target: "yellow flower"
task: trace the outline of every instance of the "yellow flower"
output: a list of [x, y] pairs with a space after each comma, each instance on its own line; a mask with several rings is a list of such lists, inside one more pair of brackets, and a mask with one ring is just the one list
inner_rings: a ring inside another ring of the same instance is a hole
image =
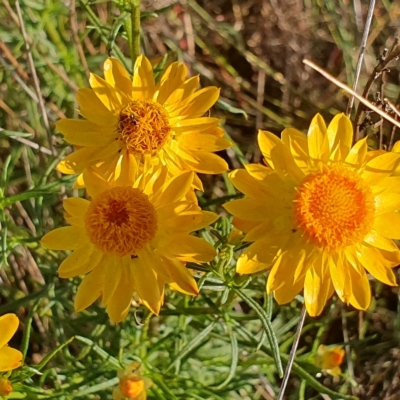
[[124, 319], [129, 310], [134, 290], [145, 304], [153, 313], [157, 314], [163, 301], [165, 283], [186, 294], [198, 295], [197, 285], [192, 275], [185, 266], [186, 262], [202, 263], [212, 260], [216, 254], [212, 245], [200, 238], [192, 236], [189, 233], [205, 227], [216, 220], [218, 216], [211, 212], [201, 211], [195, 199], [186, 195], [192, 193], [193, 172], [185, 172], [167, 181], [167, 170], [158, 168], [139, 178], [133, 186], [114, 186], [106, 182], [97, 174], [87, 170], [84, 174], [88, 192], [92, 197], [91, 201], [80, 198], [71, 198], [64, 200], [66, 219], [72, 226], [59, 228], [50, 232], [43, 237], [41, 242], [44, 247], [56, 250], [74, 250], [61, 264], [58, 272], [61, 278], [69, 278], [81, 275], [86, 275], [78, 290], [75, 301], [75, 311], [80, 311], [88, 307], [101, 295], [111, 320], [117, 323]]
[[238, 229], [247, 232], [244, 241], [254, 242], [240, 255], [237, 265], [237, 273], [248, 274], [270, 269], [267, 284], [267, 292], [273, 292], [278, 304], [290, 302], [304, 287], [304, 300], [308, 313], [312, 316], [318, 316], [335, 290], [341, 300], [363, 310], [368, 308], [371, 294], [366, 270], [377, 279], [389, 285], [397, 285], [392, 268], [400, 263], [400, 252], [392, 239], [400, 239], [400, 178], [391, 176], [400, 161], [400, 154], [381, 152], [368, 155], [366, 139], [361, 140], [352, 147], [353, 132], [350, 120], [344, 114], [336, 115], [327, 129], [321, 116], [317, 114], [312, 121], [307, 136], [292, 128], [283, 130], [281, 139], [266, 131], [260, 131], [258, 138], [261, 150], [269, 167], [258, 165], [247, 165], [245, 170], [235, 170], [230, 176], [233, 183], [247, 197], [226, 203], [224, 207], [235, 216], [234, 223]]
[[[187, 68], [182, 62], [176, 62], [170, 65], [156, 85], [152, 67], [147, 57], [139, 56], [136, 62], [132, 79], [119, 61], [110, 57], [106, 60], [104, 66], [105, 79], [93, 74], [89, 77], [92, 89], [86, 88], [78, 90], [77, 99], [81, 114], [86, 120], [68, 119], [59, 120], [56, 128], [63, 134], [66, 141], [76, 146], [77, 150], [59, 163], [58, 170], [66, 174], [80, 174], [89, 166], [96, 166], [98, 173], [108, 181], [117, 181], [121, 184], [126, 185], [133, 183], [136, 171], [140, 173], [150, 165], [167, 165], [170, 174], [175, 175], [186, 170], [209, 174], [221, 173], [228, 169], [227, 163], [220, 157], [212, 153], [230, 147], [232, 143], [222, 137], [224, 133], [218, 125], [219, 119], [203, 115], [212, 107], [219, 97], [219, 88], [209, 87], [196, 91], [199, 84], [199, 76], [187, 79]], [[194, 175], [194, 187], [202, 189], [201, 179]], [[84, 185], [81, 175], [77, 182], [77, 186]]]
[[113, 394], [113, 400], [122, 400], [126, 399], [139, 400], [146, 400], [147, 398], [146, 392], [150, 387], [152, 385], [152, 381], [145, 377], [141, 377], [139, 369], [140, 365], [136, 362], [132, 362], [125, 370], [118, 371], [118, 376], [120, 380], [118, 387], [114, 389]]
[[339, 376], [341, 373], [340, 365], [342, 364], [345, 353], [345, 351], [341, 345], [330, 346], [320, 345], [317, 350], [317, 354], [314, 360], [316, 365], [320, 368], [325, 372], [333, 376]]
[[18, 350], [11, 348], [7, 344], [12, 337], [18, 329], [19, 323], [18, 317], [14, 314], [6, 314], [0, 317], [0, 372], [9, 371], [19, 367], [21, 365], [23, 357], [22, 353]]
[[0, 378], [0, 396], [4, 396], [5, 397], [9, 395], [12, 392], [13, 388], [11, 383], [8, 379], [2, 378]]

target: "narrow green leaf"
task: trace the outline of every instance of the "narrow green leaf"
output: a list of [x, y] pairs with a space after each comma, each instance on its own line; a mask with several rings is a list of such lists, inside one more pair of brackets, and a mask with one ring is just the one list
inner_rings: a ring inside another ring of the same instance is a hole
[[220, 390], [225, 388], [230, 382], [235, 375], [236, 373], [238, 361], [239, 353], [238, 344], [236, 336], [234, 332], [230, 332], [231, 346], [231, 363], [229, 373], [226, 379], [220, 384], [216, 386], [212, 387], [209, 388], [215, 390]]
[[122, 367], [118, 360], [110, 355], [91, 340], [87, 338], [78, 335], [74, 337], [74, 338], [79, 341], [86, 344], [91, 347], [91, 349], [95, 352], [106, 361], [108, 362], [118, 369], [121, 369]]
[[175, 359], [172, 364], [171, 363], [165, 372], [169, 371], [175, 364], [187, 355], [194, 349], [201, 344], [201, 343], [209, 334], [213, 329], [215, 325], [215, 322], [211, 322], [208, 326], [190, 341], [181, 351]]
[[41, 371], [50, 360], [60, 351], [66, 346], [70, 343], [75, 339], [75, 337], [71, 337], [71, 338], [67, 340], [63, 343], [58, 346], [54, 349], [45, 357], [44, 357], [38, 365], [36, 365], [36, 369], [39, 371]]
[[256, 312], [259, 317], [262, 324], [267, 335], [268, 341], [271, 348], [274, 360], [280, 377], [283, 377], [283, 370], [279, 350], [278, 342], [270, 320], [267, 314], [263, 308], [255, 301], [240, 290], [233, 288], [236, 294], [252, 308]]

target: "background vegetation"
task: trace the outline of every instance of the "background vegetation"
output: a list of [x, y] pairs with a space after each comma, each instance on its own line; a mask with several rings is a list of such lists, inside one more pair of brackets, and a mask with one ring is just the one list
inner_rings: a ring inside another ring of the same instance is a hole
[[[302, 302], [300, 295], [288, 306], [279, 307], [265, 295], [265, 275], [239, 280], [234, 275], [234, 245], [226, 243], [231, 227], [228, 217], [220, 219], [212, 230], [201, 233], [220, 250], [219, 258], [203, 273], [198, 272], [201, 294], [194, 299], [169, 291], [160, 317], [152, 316], [138, 302], [124, 322], [116, 326], [111, 324], [104, 310], [95, 305], [77, 315], [73, 310], [73, 297], [79, 281], [59, 279], [56, 270], [63, 257], [40, 247], [38, 242], [44, 233], [63, 223], [61, 202], [64, 196], [78, 195], [71, 189], [73, 178], [58, 175], [54, 166], [69, 150], [53, 127], [59, 118], [77, 117], [76, 89], [88, 86], [89, 71], [101, 74], [102, 65], [109, 52], [131, 68], [122, 22], [124, 15], [114, 2], [35, 0], [2, 0], [0, 7], [0, 200], [1, 243], [0, 266], [0, 315], [14, 311], [23, 323], [10, 345], [26, 352], [25, 364], [31, 366], [13, 374], [14, 390], [27, 394], [26, 399], [110, 399], [113, 387], [117, 384], [116, 371], [133, 360], [139, 361], [154, 383], [149, 392], [149, 399], [274, 399], [281, 381], [274, 359], [276, 355], [265, 332], [273, 329], [284, 367], [289, 353]], [[142, 3], [142, 48], [147, 57], [157, 60], [167, 54], [169, 62], [177, 59], [186, 62], [192, 74], [201, 74], [202, 84], [221, 86], [221, 98], [211, 114], [224, 119], [226, 132], [238, 145], [223, 154], [233, 170], [246, 162], [260, 162], [260, 154], [255, 141], [257, 129], [261, 127], [278, 133], [288, 125], [305, 130], [316, 111], [328, 119], [347, 108], [348, 96], [302, 63], [303, 58], [308, 57], [340, 80], [352, 85], [367, 9], [366, 1], [328, 0], [199, 0], [149, 0]], [[400, 398], [400, 301], [398, 288], [385, 287], [373, 282], [373, 303], [367, 312], [359, 312], [333, 300], [320, 318], [306, 320], [293, 373], [286, 394], [287, 399], [314, 399], [347, 398], [352, 395], [371, 400]], [[400, 5], [397, 1], [381, 0], [376, 6], [359, 87], [364, 88], [385, 48], [393, 47], [400, 22]], [[319, 372], [311, 358], [320, 344], [347, 344], [347, 356], [340, 379], [315, 375]], [[223, 176], [204, 176], [205, 194], [199, 194], [202, 207], [225, 215], [220, 205], [236, 192]], [[399, 95], [399, 74], [396, 62], [392, 62], [389, 70], [376, 76], [370, 91], [370, 99], [385, 107], [381, 101], [385, 96], [395, 105]], [[370, 137], [371, 147], [388, 146], [399, 134], [373, 115], [363, 115], [360, 126]]]

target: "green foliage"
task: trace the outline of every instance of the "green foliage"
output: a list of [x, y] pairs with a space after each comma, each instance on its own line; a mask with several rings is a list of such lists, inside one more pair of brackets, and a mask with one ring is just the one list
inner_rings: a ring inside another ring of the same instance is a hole
[[[61, 203], [63, 197], [81, 194], [72, 187], [73, 177], [59, 175], [54, 168], [69, 150], [54, 129], [54, 122], [65, 117], [77, 117], [76, 89], [88, 86], [89, 71], [100, 74], [103, 62], [109, 53], [121, 60], [128, 69], [132, 66], [126, 41], [129, 34], [125, 31], [130, 14], [125, 2], [20, 0], [27, 37], [22, 36], [14, 2], [4, 1], [0, 6], [0, 81], [0, 226], [0, 315], [14, 311], [23, 323], [10, 345], [22, 350], [25, 365], [10, 376], [15, 391], [8, 398], [43, 399], [110, 399], [113, 388], [118, 384], [117, 372], [134, 360], [141, 364], [143, 374], [154, 381], [147, 398], [160, 400], [179, 399], [268, 399], [277, 394], [290, 349], [302, 302], [300, 295], [290, 304], [278, 307], [265, 292], [265, 274], [242, 278], [235, 273], [236, 258], [245, 245], [227, 243], [232, 221], [223, 216], [211, 229], [200, 233], [219, 250], [217, 260], [207, 265], [192, 265], [200, 290], [199, 296], [191, 298], [168, 289], [160, 316], [151, 315], [139, 302], [135, 303], [126, 320], [115, 327], [98, 303], [82, 313], [74, 313], [73, 301], [80, 279], [64, 280], [57, 277], [57, 268], [66, 255], [43, 249], [38, 242], [43, 234], [64, 224]], [[297, 33], [305, 37], [305, 46], [288, 27], [282, 29], [279, 56], [268, 39], [274, 35], [274, 23], [267, 19], [271, 8], [237, 2], [188, 0], [180, 3], [165, 2], [160, 9], [145, 8], [142, 13], [142, 49], [157, 61], [156, 75], [169, 60], [156, 58], [162, 53], [188, 63], [193, 73], [201, 73], [203, 83], [221, 86], [222, 96], [213, 113], [226, 120], [227, 135], [237, 143], [225, 156], [233, 169], [250, 161], [261, 161], [255, 147], [254, 133], [261, 127], [278, 132], [290, 125], [303, 129], [317, 110], [329, 115], [343, 109], [346, 99], [333, 88], [326, 90], [326, 82], [309, 72], [305, 83], [301, 78], [301, 57], [310, 51], [318, 60], [328, 60], [322, 65], [352, 83], [360, 34], [353, 20], [357, 17], [349, 1], [304, 1], [305, 28]], [[350, 399], [371, 389], [374, 394], [398, 376], [399, 320], [397, 292], [376, 286], [376, 298], [367, 313], [357, 313], [334, 300], [320, 319], [307, 319], [287, 393], [287, 399], [322, 399], [322, 394], [339, 399]], [[342, 343], [350, 339], [349, 368], [338, 381], [326, 376], [320, 377], [312, 359], [320, 343]], [[204, 177], [205, 193], [198, 196], [203, 209], [222, 213], [221, 203], [239, 196], [225, 177]], [[373, 33], [377, 50], [368, 45], [367, 58], [370, 65], [392, 34], [389, 17], [396, 11], [395, 3], [383, 2]], [[289, 7], [282, 5], [275, 17], [284, 25], [290, 23]], [[392, 98], [399, 89], [393, 78], [387, 85], [387, 95]], [[47, 129], [38, 100], [41, 96], [49, 122]], [[265, 32], [256, 26], [261, 14], [268, 23]], [[25, 39], [29, 45], [34, 71], [26, 55]], [[37, 75], [41, 88], [33, 86], [33, 71]], [[378, 378], [383, 370], [387, 374], [383, 384]], [[259, 79], [266, 79], [267, 85], [256, 87]], [[293, 48], [300, 53], [296, 59]]]

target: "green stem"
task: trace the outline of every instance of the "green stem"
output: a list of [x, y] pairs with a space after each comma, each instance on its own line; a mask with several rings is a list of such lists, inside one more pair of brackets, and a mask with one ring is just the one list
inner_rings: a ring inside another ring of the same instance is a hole
[[131, 52], [132, 66], [134, 66], [136, 60], [140, 53], [140, 0], [131, 0], [131, 25], [130, 46]]

